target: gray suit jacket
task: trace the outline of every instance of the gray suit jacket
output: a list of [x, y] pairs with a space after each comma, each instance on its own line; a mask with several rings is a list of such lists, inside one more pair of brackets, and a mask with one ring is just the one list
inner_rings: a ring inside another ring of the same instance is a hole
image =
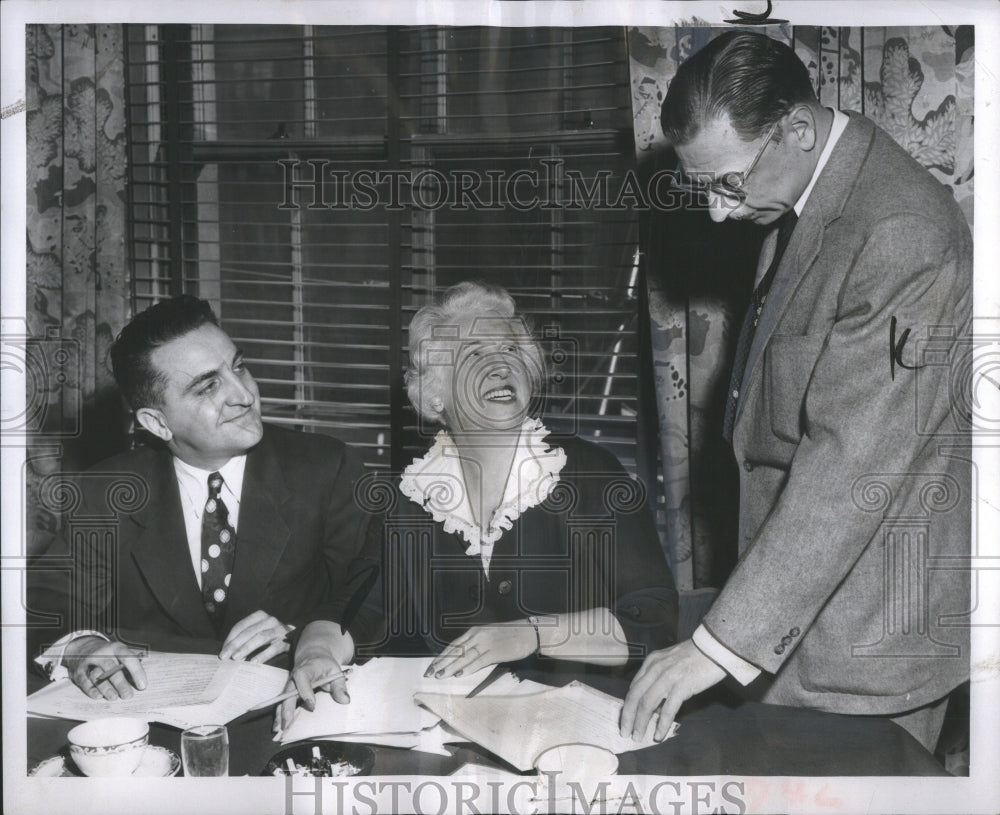
[[865, 117], [853, 114], [807, 201], [768, 296], [743, 379], [732, 445], [740, 468], [740, 560], [704, 621], [707, 628], [729, 649], [773, 676], [764, 700], [847, 713], [898, 713], [941, 697], [969, 676], [968, 636], [971, 473], [967, 405], [956, 361], [968, 352], [972, 283], [972, 242], [966, 222], [948, 190]]

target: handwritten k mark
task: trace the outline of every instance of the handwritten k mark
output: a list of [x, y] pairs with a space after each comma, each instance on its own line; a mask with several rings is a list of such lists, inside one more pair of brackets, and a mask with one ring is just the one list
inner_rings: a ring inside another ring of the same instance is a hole
[[906, 342], [911, 332], [909, 328], [904, 330], [898, 342], [896, 341], [897, 317], [892, 316], [890, 326], [890, 372], [891, 378], [894, 382], [895, 369], [897, 365], [906, 370], [915, 370], [921, 366], [911, 366], [904, 363], [902, 355]]

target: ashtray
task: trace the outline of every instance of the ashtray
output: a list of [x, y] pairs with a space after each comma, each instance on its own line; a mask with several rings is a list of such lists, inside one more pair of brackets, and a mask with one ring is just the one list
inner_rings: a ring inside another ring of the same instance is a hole
[[290, 744], [270, 758], [260, 775], [265, 776], [294, 776], [341, 777], [369, 775], [374, 765], [375, 753], [371, 748], [362, 744], [333, 741], [307, 740]]

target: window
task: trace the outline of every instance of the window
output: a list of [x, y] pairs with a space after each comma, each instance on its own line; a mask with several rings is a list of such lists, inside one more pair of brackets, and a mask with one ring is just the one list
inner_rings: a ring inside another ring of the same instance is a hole
[[402, 387], [409, 319], [435, 289], [472, 277], [508, 288], [543, 337], [552, 373], [542, 416], [551, 429], [598, 439], [634, 471], [644, 448], [637, 444], [640, 380], [636, 217], [629, 206], [610, 206], [635, 163], [624, 32], [619, 29], [379, 28], [258, 25], [128, 26], [132, 267], [136, 309], [183, 290], [212, 301], [226, 329], [243, 348], [260, 385], [266, 420], [335, 435], [359, 447], [369, 467], [398, 469], [428, 448]]

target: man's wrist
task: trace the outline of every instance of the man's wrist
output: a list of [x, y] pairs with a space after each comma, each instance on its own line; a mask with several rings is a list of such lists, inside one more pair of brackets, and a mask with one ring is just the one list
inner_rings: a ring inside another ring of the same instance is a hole
[[339, 662], [329, 647], [312, 646], [308, 648], [297, 651], [296, 654], [295, 662], [298, 663], [314, 659], [320, 659], [331, 660]]
[[354, 654], [353, 641], [349, 634], [342, 634], [338, 632], [336, 636], [319, 640], [314, 636], [304, 645], [300, 644], [296, 650], [294, 661], [296, 665], [305, 661], [315, 659], [331, 660], [342, 666], [350, 663]]
[[42, 654], [35, 658], [35, 662], [52, 681], [67, 678], [69, 673], [63, 663], [67, 655], [67, 651], [72, 645], [80, 640], [96, 639], [105, 642], [110, 642], [109, 638], [97, 631], [81, 630], [65, 635], [46, 649]]
[[730, 650], [711, 634], [702, 623], [696, 629], [691, 638], [694, 645], [704, 656], [716, 664], [725, 672], [732, 676], [742, 685], [746, 686], [755, 680], [761, 672], [758, 667], [748, 662]]
[[97, 647], [107, 644], [109, 641], [95, 635], [85, 635], [71, 641], [66, 647], [62, 657], [64, 662], [73, 660], [89, 654]]

